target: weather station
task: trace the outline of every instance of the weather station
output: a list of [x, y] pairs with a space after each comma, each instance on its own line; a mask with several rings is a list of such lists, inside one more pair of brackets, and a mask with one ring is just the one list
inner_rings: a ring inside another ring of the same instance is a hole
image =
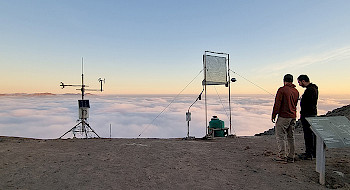
[[98, 91], [102, 92], [103, 90], [103, 84], [105, 83], [105, 79], [99, 78], [98, 81], [100, 84], [100, 89], [88, 89], [86, 88], [90, 86], [86, 86], [84, 83], [83, 57], [82, 60], [82, 67], [81, 84], [78, 85], [74, 84], [64, 84], [62, 81], [60, 85], [62, 89], [66, 87], [79, 87], [81, 88], [75, 90], [81, 90], [81, 100], [78, 100], [79, 115], [79, 119], [76, 121], [78, 122], [75, 126], [65, 133], [60, 137], [58, 138], [60, 139], [66, 135], [71, 132], [73, 133], [73, 138], [100, 138], [100, 137], [92, 128], [88, 122], [89, 114], [90, 103], [89, 100], [84, 99], [85, 93], [87, 91]]

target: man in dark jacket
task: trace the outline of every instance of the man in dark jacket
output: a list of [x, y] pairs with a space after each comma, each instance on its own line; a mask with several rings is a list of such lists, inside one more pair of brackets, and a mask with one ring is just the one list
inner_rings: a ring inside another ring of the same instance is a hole
[[316, 155], [316, 137], [312, 130], [311, 131], [310, 125], [305, 118], [308, 117], [313, 117], [317, 116], [317, 109], [318, 91], [318, 87], [314, 84], [310, 83], [310, 81], [307, 75], [300, 75], [298, 78], [298, 82], [301, 87], [306, 88], [303, 95], [302, 95], [300, 104], [301, 108], [300, 117], [302, 124], [304, 133], [305, 149], [306, 147], [305, 153], [301, 154], [299, 158], [307, 160], [317, 156]]
[[[279, 88], [276, 95], [271, 119], [273, 123], [275, 123], [275, 119], [278, 114], [278, 117], [275, 128], [275, 132], [276, 136], [278, 151], [278, 156], [275, 161], [281, 161], [294, 162], [295, 149], [294, 142], [294, 129], [296, 121], [296, 108], [299, 97], [299, 93], [295, 87], [297, 87], [293, 83], [293, 76], [289, 74], [285, 74], [283, 81], [285, 86]], [[286, 144], [288, 144], [288, 149], [286, 148]]]

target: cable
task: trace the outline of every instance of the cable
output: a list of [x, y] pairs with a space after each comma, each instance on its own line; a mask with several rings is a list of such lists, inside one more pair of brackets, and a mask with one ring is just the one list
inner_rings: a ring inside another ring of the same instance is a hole
[[[225, 107], [219, 94], [215, 86], [214, 85], [215, 92], [216, 90], [217, 95], [219, 98], [221, 104], [224, 110], [228, 120], [230, 119], [229, 116], [228, 112], [227, 114], [227, 109]], [[234, 132], [235, 135], [236, 133], [234, 127], [232, 127], [232, 128]]]
[[250, 83], [264, 91], [269, 94], [273, 96], [274, 98], [275, 96], [275, 95], [269, 92], [263, 88], [256, 84], [244, 77], [237, 73], [237, 72], [229, 70], [232, 72], [235, 74], [236, 74]]
[[153, 124], [154, 121], [169, 107], [176, 99], [193, 81], [202, 73], [203, 69], [196, 75], [196, 77], [194, 78], [181, 90], [169, 104], [154, 118], [142, 131], [138, 136], [139, 138], [142, 135], [151, 124]]
[[214, 88], [216, 92], [220, 102], [223, 108], [228, 119], [229, 119], [229, 114], [228, 114], [226, 109], [219, 94], [215, 86], [214, 87]]
[[201, 99], [201, 96], [204, 91], [204, 87], [203, 85], [203, 89], [195, 101], [189, 106], [188, 111], [189, 113], [190, 108], [199, 100]]

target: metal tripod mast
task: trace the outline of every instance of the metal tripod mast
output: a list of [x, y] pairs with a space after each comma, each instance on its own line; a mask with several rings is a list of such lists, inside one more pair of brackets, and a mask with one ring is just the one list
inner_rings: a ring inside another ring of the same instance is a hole
[[74, 137], [75, 138], [76, 138], [76, 134], [79, 133], [86, 138], [89, 138], [89, 134], [91, 133], [95, 134], [99, 139], [100, 137], [91, 127], [87, 121], [87, 120], [89, 116], [89, 109], [90, 107], [89, 100], [84, 100], [85, 92], [86, 91], [103, 91], [102, 86], [102, 82], [105, 82], [105, 79], [102, 80], [100, 77], [98, 80], [101, 84], [101, 89], [86, 89], [87, 86], [84, 83], [84, 72], [83, 67], [84, 69], [83, 62], [83, 57], [82, 59], [82, 68], [81, 81], [81, 85], [66, 85], [62, 81], [60, 87], [61, 85], [62, 89], [67, 86], [80, 87], [82, 88], [78, 89], [75, 90], [81, 90], [81, 100], [78, 100], [79, 110], [79, 120], [78, 118], [79, 123], [75, 125], [75, 126], [65, 133], [60, 137], [58, 138], [61, 138], [67, 134], [67, 133], [72, 132]]

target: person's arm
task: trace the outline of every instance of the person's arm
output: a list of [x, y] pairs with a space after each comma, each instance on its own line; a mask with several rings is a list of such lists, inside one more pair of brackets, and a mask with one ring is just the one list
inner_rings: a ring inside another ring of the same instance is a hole
[[282, 96], [281, 87], [277, 92], [275, 99], [275, 101], [273, 109], [271, 121], [274, 123], [275, 123], [275, 119], [276, 117], [278, 113], [279, 115], [279, 112], [281, 105], [282, 100]]

